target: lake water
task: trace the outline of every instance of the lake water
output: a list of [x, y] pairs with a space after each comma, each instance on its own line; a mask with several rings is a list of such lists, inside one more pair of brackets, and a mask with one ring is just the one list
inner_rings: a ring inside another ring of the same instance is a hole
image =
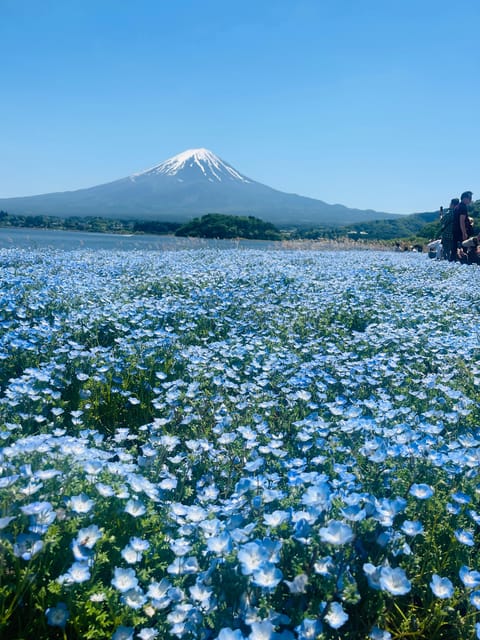
[[269, 241], [235, 240], [217, 240], [190, 238], [181, 238], [172, 236], [150, 235], [128, 235], [70, 231], [17, 228], [10, 227], [8, 228], [0, 228], [0, 248], [18, 248], [25, 249], [50, 248], [64, 250], [89, 249], [109, 250], [143, 250], [160, 251], [207, 248], [230, 249], [235, 248], [278, 249], [282, 248], [282, 243]]

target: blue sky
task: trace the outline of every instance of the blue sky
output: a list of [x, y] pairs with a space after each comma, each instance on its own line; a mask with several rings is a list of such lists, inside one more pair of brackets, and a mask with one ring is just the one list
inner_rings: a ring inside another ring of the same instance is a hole
[[272, 187], [354, 207], [402, 213], [435, 209], [468, 188], [480, 199], [479, 98], [480, 42], [478, 36], [479, 0], [325, 0], [172, 0], [0, 0], [0, 198], [76, 189], [114, 180], [154, 165], [188, 148], [207, 147], [247, 176]]

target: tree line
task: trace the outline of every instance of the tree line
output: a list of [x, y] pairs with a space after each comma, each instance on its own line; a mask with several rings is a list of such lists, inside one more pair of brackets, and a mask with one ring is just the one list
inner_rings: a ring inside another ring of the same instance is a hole
[[103, 233], [126, 233], [171, 234], [181, 227], [180, 223], [157, 221], [125, 220], [96, 216], [78, 217], [80, 216], [64, 217], [41, 215], [12, 215], [5, 211], [0, 211], [0, 227], [18, 227], [48, 229], [80, 231]]
[[195, 218], [185, 224], [150, 220], [126, 220], [94, 216], [82, 217], [74, 216], [65, 218], [61, 217], [42, 215], [12, 215], [5, 211], [0, 211], [0, 227], [14, 227], [93, 232], [102, 233], [175, 235], [208, 238], [239, 238], [273, 240], [282, 240], [282, 235], [274, 225], [251, 216], [240, 216], [217, 214], [207, 214], [199, 218]]

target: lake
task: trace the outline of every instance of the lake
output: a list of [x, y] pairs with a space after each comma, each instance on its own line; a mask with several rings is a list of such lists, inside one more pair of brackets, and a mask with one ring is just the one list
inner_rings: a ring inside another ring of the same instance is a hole
[[114, 250], [168, 251], [175, 250], [208, 248], [229, 249], [241, 247], [245, 248], [268, 249], [282, 249], [282, 243], [270, 241], [252, 240], [226, 240], [191, 238], [183, 238], [166, 235], [129, 235], [87, 232], [56, 230], [34, 229], [8, 227], [0, 229], [0, 248], [18, 248], [25, 249], [48, 248], [67, 250], [85, 249]]

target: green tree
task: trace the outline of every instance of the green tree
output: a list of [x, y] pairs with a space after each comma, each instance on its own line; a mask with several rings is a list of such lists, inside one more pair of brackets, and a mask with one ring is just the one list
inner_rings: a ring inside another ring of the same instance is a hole
[[283, 237], [274, 225], [252, 216], [235, 216], [220, 214], [207, 214], [199, 218], [195, 218], [181, 227], [176, 231], [175, 235], [208, 238], [215, 238], [226, 239], [239, 238], [272, 240], [279, 240]]

